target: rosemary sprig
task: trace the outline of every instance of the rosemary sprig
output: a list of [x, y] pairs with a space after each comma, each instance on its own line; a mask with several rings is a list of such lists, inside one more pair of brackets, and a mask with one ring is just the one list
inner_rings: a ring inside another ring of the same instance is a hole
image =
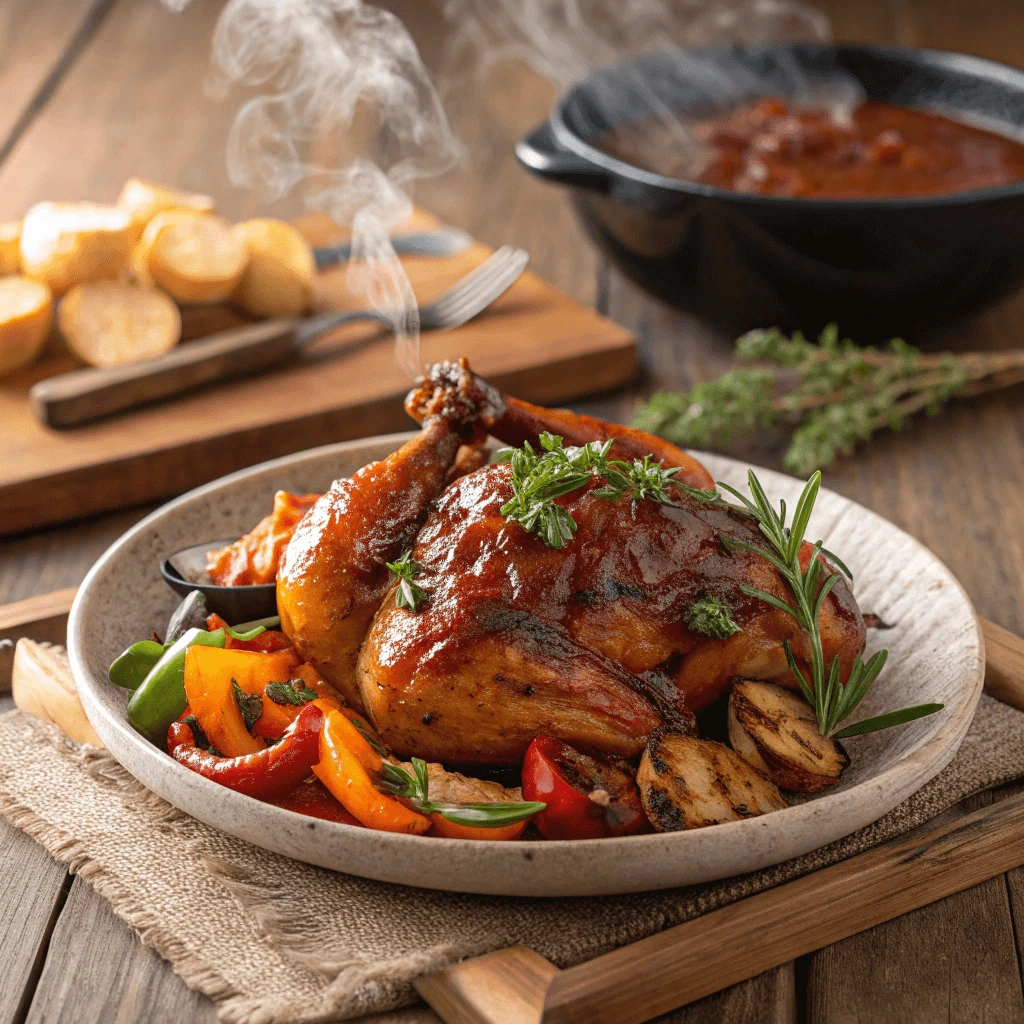
[[385, 563], [389, 571], [400, 581], [395, 596], [395, 603], [398, 608], [404, 608], [414, 612], [418, 610], [420, 604], [428, 599], [426, 592], [415, 583], [415, 578], [419, 572], [419, 567], [412, 561], [410, 549], [404, 553], [397, 561]]
[[[941, 710], [942, 704], [924, 704], [882, 714], [837, 731], [839, 724], [854, 711], [884, 667], [888, 651], [877, 651], [865, 664], [859, 656], [855, 659], [845, 687], [840, 680], [840, 660], [836, 654], [826, 674], [819, 624], [820, 614], [826, 598], [842, 576], [823, 568], [821, 540], [815, 543], [805, 570], [800, 563], [800, 551], [821, 482], [821, 472], [815, 472], [804, 487], [796, 506], [791, 524], [787, 525], [787, 510], [784, 500], [776, 512], [753, 471], [748, 471], [748, 480], [752, 501], [728, 484], [719, 483], [719, 487], [735, 496], [757, 521], [761, 533], [769, 543], [770, 549], [742, 542], [722, 534], [721, 539], [727, 548], [751, 552], [766, 559], [786, 581], [795, 599], [795, 606], [764, 590], [743, 583], [739, 586], [743, 593], [763, 601], [794, 618], [808, 632], [811, 650], [811, 681], [807, 680], [797, 663], [788, 641], [783, 643], [788, 665], [802, 692], [814, 709], [819, 730], [823, 736], [844, 737], [866, 733], [905, 723]], [[826, 553], [849, 575], [841, 563]]]
[[[789, 471], [803, 475], [830, 464], [839, 452], [848, 453], [882, 427], [899, 429], [907, 417], [923, 410], [934, 416], [952, 396], [973, 396], [1024, 381], [1024, 351], [924, 354], [901, 339], [893, 339], [884, 352], [841, 339], [834, 323], [824, 330], [815, 345], [798, 333], [788, 337], [776, 329], [752, 331], [737, 340], [735, 353], [741, 361], [769, 363], [774, 368], [741, 366], [683, 393], [658, 392], [635, 414], [634, 425], [681, 445], [714, 449], [728, 445], [736, 435], [785, 422], [795, 427], [783, 462]], [[796, 386], [786, 391], [786, 381], [796, 377]]]
[[410, 800], [420, 812], [427, 815], [435, 813], [454, 823], [473, 827], [494, 828], [515, 824], [545, 809], [547, 805], [541, 802], [455, 804], [434, 802], [429, 799], [429, 778], [426, 764], [422, 759], [413, 757], [411, 761], [413, 774], [398, 765], [385, 761], [383, 767], [384, 776], [379, 785], [381, 789], [393, 795]]

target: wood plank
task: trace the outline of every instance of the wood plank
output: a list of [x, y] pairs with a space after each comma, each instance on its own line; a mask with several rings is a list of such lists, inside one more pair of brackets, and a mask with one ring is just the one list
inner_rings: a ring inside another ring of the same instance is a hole
[[650, 1024], [755, 1024], [797, 1024], [799, 1019], [796, 981], [793, 963], [788, 963], [741, 983], [712, 994], [656, 1019]]
[[[940, 1019], [955, 1024], [978, 1021], [988, 1024], [1006, 1024], [1024, 1019], [1024, 994], [1017, 965], [1013, 923], [1005, 878], [999, 876], [812, 954], [808, 970], [807, 1024], [852, 1024], [870, 1018], [874, 1024], [929, 1024]], [[992, 804], [992, 794], [983, 794], [954, 808], [950, 816], [962, 815], [966, 809]]]
[[40, 973], [48, 944], [70, 884], [66, 868], [49, 855], [44, 848], [9, 823], [0, 820], [0, 917], [0, 936], [0, 1024], [21, 1024]]
[[26, 1017], [27, 1024], [77, 1024], [159, 1020], [163, 1024], [213, 1024], [217, 1017], [213, 1002], [188, 987], [151, 948], [145, 947], [128, 925], [114, 914], [107, 902], [80, 877], [76, 876], [52, 936], [41, 976]]
[[986, 807], [957, 821], [922, 828], [908, 836], [834, 866], [560, 973], [552, 982], [545, 1001], [544, 1024], [563, 1024], [584, 1020], [599, 1024], [638, 1024], [685, 993], [690, 999], [715, 991], [766, 968], [824, 946], [1007, 870], [1024, 856], [1024, 796]]
[[0, 606], [0, 694], [10, 690], [11, 669], [13, 664], [14, 643], [22, 637], [29, 637], [37, 641], [62, 644], [66, 643], [66, 630], [67, 618], [76, 588], [66, 588], [20, 601]]
[[109, 10], [112, 0], [6, 0], [0, 8], [0, 164], [12, 149], [17, 139], [28, 127]]

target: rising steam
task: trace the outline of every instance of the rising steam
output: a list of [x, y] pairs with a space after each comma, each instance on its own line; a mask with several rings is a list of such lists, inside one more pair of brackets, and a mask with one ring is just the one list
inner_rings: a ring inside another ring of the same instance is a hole
[[[457, 164], [462, 151], [414, 43], [398, 17], [359, 0], [230, 0], [219, 18], [213, 42], [214, 69], [209, 91], [223, 97], [233, 85], [255, 89], [258, 93], [243, 104], [232, 127], [227, 144], [228, 171], [233, 184], [261, 188], [271, 200], [299, 191], [309, 208], [327, 212], [338, 224], [352, 227], [353, 259], [348, 263], [347, 285], [377, 310], [390, 316], [397, 336], [399, 362], [414, 379], [421, 371], [418, 316], [412, 287], [390, 243], [389, 232], [409, 218], [413, 208], [407, 191], [415, 179], [439, 175]], [[164, 0], [171, 8], [182, 9], [189, 0]]]

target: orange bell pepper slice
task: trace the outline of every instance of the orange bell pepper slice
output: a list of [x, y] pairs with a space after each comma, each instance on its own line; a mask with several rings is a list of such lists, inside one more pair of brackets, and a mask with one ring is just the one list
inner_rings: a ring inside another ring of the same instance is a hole
[[234, 694], [233, 683], [237, 683], [243, 692], [262, 696], [266, 685], [272, 681], [286, 681], [292, 677], [297, 666], [297, 656], [291, 651], [265, 653], [192, 645], [186, 652], [184, 682], [188, 704], [211, 744], [225, 756], [234, 757], [256, 752], [264, 748], [265, 744], [258, 734], [278, 738], [298, 715], [300, 707], [284, 709], [267, 699], [263, 699], [263, 713], [254, 726], [255, 736], [248, 733]]
[[440, 814], [435, 812], [430, 815], [432, 836], [447, 838], [492, 841], [507, 841], [519, 839], [526, 828], [529, 819], [504, 826], [489, 828], [463, 825], [452, 822], [445, 818]]
[[376, 790], [375, 781], [382, 771], [384, 761], [343, 712], [335, 710], [327, 714], [320, 737], [320, 762], [313, 771], [337, 799], [361, 824], [372, 829], [409, 834], [424, 834], [431, 826], [430, 818], [412, 810], [396, 798]]

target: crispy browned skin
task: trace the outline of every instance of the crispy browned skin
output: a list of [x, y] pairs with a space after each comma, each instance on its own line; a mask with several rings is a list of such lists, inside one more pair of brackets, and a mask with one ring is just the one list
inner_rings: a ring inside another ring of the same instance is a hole
[[[486, 422], [490, 434], [507, 444], [517, 447], [527, 441], [538, 449], [540, 434], [546, 431], [561, 436], [566, 447], [583, 445], [593, 441], [615, 438], [610, 457], [629, 461], [651, 455], [667, 466], [681, 467], [676, 479], [688, 486], [703, 489], [713, 489], [714, 481], [703, 465], [683, 450], [665, 440], [636, 429], [561, 409], [546, 409], [498, 392], [473, 375], [479, 386], [487, 389], [490, 401]], [[437, 390], [456, 373], [469, 370], [464, 359], [457, 363], [438, 363], [431, 368], [426, 378], [408, 395], [405, 405], [410, 416], [422, 423]]]
[[421, 432], [388, 458], [365, 467], [352, 477], [338, 481], [319, 499], [295, 530], [278, 571], [277, 600], [282, 629], [300, 652], [355, 708], [362, 708], [355, 670], [359, 647], [392, 579], [385, 563], [396, 560], [411, 545], [432, 501], [441, 490], [462, 442], [478, 440], [480, 412], [487, 407], [487, 397], [465, 373], [454, 373], [451, 380], [433, 391]]
[[[809, 658], [807, 639], [791, 617], [738, 590], [744, 582], [791, 600], [788, 588], [768, 562], [753, 553], [727, 552], [718, 539], [723, 533], [756, 545], [764, 543], [750, 517], [675, 493], [679, 508], [626, 500], [612, 502], [593, 496], [596, 484], [559, 499], [579, 525], [573, 541], [556, 551], [499, 512], [512, 495], [509, 465], [490, 466], [457, 480], [442, 494], [418, 536], [412, 557], [421, 568], [417, 581], [430, 598], [415, 614], [384, 601], [372, 627], [358, 665], [363, 704], [387, 743], [399, 754], [449, 762], [518, 763], [533, 737], [548, 733], [582, 748], [623, 756], [639, 754], [650, 731], [687, 705], [697, 712], [722, 696], [737, 675], [793, 684], [781, 644], [788, 639], [802, 664]], [[844, 675], [864, 644], [864, 624], [845, 580], [827, 598], [820, 622], [826, 660], [839, 653]], [[687, 607], [705, 593], [732, 604], [743, 631], [724, 641], [691, 634], [682, 623]]]

